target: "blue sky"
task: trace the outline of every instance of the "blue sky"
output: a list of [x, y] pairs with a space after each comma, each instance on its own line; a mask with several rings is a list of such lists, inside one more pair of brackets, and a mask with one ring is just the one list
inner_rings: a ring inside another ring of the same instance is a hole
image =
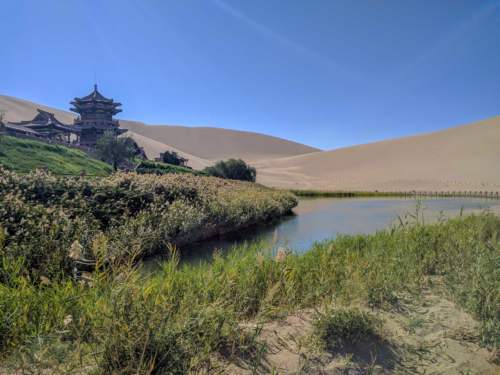
[[0, 5], [0, 93], [23, 98], [64, 109], [68, 109], [71, 98], [88, 94], [96, 78], [103, 93], [124, 103], [122, 117], [157, 124], [205, 125], [266, 133], [327, 149], [441, 129], [500, 114], [500, 0], [392, 0], [343, 1], [326, 0], [1, 0]]

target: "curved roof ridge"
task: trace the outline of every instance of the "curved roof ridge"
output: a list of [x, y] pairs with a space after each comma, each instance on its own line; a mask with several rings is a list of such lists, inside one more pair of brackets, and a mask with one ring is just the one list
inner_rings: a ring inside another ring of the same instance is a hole
[[95, 84], [94, 87], [93, 91], [89, 94], [83, 97], [76, 97], [73, 99], [77, 102], [102, 101], [101, 102], [113, 103], [113, 99], [107, 98], [99, 92], [97, 84]]

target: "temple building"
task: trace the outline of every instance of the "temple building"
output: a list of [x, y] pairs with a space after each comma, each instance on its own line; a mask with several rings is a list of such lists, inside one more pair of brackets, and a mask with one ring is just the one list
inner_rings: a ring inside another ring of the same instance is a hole
[[119, 122], [112, 117], [123, 110], [120, 109], [121, 104], [105, 97], [100, 93], [95, 85], [92, 93], [84, 97], [76, 98], [71, 102], [72, 106], [70, 110], [79, 114], [79, 116], [74, 122], [74, 127], [79, 131], [79, 144], [83, 146], [94, 147], [99, 139], [105, 134], [109, 132], [117, 136], [126, 132], [128, 130], [119, 128]]
[[56, 119], [54, 114], [37, 108], [37, 114], [31, 121], [11, 122], [4, 124], [4, 132], [10, 135], [22, 135], [69, 143], [77, 138], [79, 130], [72, 126], [66, 125]]
[[118, 120], [113, 119], [113, 116], [122, 111], [120, 108], [121, 104], [105, 97], [100, 93], [95, 85], [93, 90], [89, 95], [79, 98], [75, 98], [70, 104], [73, 106], [69, 109], [79, 115], [74, 121], [73, 125], [64, 124], [57, 119], [54, 114], [37, 108], [37, 114], [32, 120], [16, 122], [4, 122], [0, 121], [0, 133], [4, 133], [8, 135], [34, 138], [90, 148], [94, 148], [98, 140], [106, 133], [110, 133], [117, 136], [126, 132], [128, 130], [120, 128]]

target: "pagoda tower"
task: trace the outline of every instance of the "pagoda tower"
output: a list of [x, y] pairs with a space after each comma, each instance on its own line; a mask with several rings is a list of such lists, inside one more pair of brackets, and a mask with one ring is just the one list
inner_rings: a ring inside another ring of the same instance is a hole
[[94, 89], [89, 95], [80, 98], [76, 98], [70, 103], [72, 106], [70, 110], [79, 114], [79, 117], [74, 121], [74, 125], [79, 131], [79, 144], [88, 147], [95, 147], [96, 143], [104, 134], [109, 132], [117, 136], [128, 131], [125, 129], [120, 129], [118, 121], [113, 119], [113, 116], [122, 111], [120, 108], [121, 104], [105, 97], [99, 92], [95, 84]]

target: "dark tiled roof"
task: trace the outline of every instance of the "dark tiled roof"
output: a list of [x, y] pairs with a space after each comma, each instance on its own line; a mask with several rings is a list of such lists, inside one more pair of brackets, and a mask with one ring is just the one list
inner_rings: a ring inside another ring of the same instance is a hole
[[8, 130], [12, 130], [12, 131], [21, 133], [34, 135], [38, 136], [41, 135], [40, 133], [28, 127], [6, 122], [8, 123], [4, 123], [5, 128]]
[[[76, 102], [94, 102], [96, 101], [100, 102], [113, 103], [113, 98], [111, 99], [105, 97], [98, 91], [97, 86], [98, 85], [94, 85], [94, 89], [89, 95], [79, 98], [77, 97], [73, 100]], [[121, 103], [114, 103], [119, 105]]]
[[61, 131], [70, 132], [79, 132], [73, 126], [64, 124], [58, 120], [53, 113], [39, 109], [37, 109], [38, 113], [32, 120], [18, 122], [14, 122], [8, 123], [12, 130], [22, 131], [23, 129], [32, 130], [36, 132], [37, 129], [50, 128], [56, 129]]

